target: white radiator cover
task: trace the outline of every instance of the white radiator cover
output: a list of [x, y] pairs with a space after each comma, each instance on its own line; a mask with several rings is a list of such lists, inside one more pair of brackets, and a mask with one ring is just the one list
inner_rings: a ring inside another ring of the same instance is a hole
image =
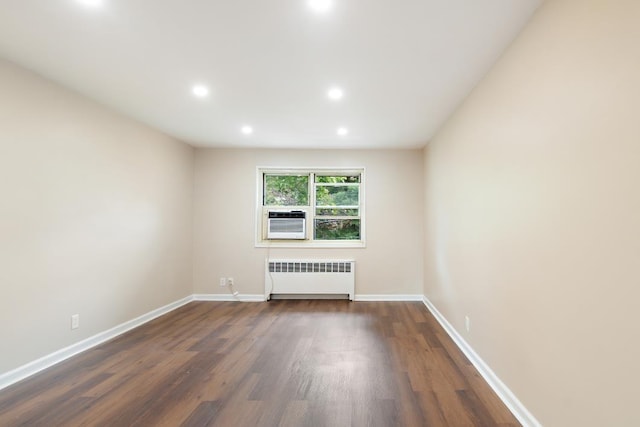
[[355, 294], [355, 261], [351, 260], [317, 259], [308, 260], [296, 259], [267, 259], [265, 263], [265, 300], [270, 299], [272, 294], [322, 295], [327, 294], [346, 294], [353, 302]]

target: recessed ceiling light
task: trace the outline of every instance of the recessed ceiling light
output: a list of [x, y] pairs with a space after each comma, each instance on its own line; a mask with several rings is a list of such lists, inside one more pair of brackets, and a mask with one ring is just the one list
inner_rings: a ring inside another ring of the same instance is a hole
[[348, 135], [349, 131], [346, 127], [339, 127], [337, 130], [336, 134], [340, 136], [344, 136]]
[[342, 99], [344, 95], [344, 93], [342, 89], [338, 87], [333, 87], [328, 90], [327, 95], [329, 99], [337, 101], [338, 100]]
[[308, 4], [310, 8], [316, 12], [320, 13], [324, 13], [329, 11], [332, 7], [333, 5], [333, 1], [331, 0], [308, 0]]
[[197, 97], [201, 98], [205, 97], [209, 94], [209, 90], [206, 86], [199, 84], [198, 85], [194, 85], [192, 89], [192, 93]]
[[86, 6], [93, 7], [97, 7], [102, 6], [103, 2], [103, 0], [75, 0], [79, 3]]
[[253, 132], [253, 128], [250, 126], [246, 125], [241, 128], [241, 132], [245, 135], [251, 135]]

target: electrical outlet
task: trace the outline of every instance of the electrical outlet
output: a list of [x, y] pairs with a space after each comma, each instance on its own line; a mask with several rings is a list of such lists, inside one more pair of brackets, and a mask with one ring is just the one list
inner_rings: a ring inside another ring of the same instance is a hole
[[71, 329], [75, 329], [79, 328], [79, 323], [80, 321], [79, 314], [75, 314], [71, 316]]
[[467, 314], [465, 317], [465, 327], [467, 332], [470, 332], [470, 318]]
[[229, 286], [233, 286], [234, 284], [234, 279], [233, 277], [229, 277], [227, 280], [227, 282]]
[[219, 281], [219, 286], [223, 287], [226, 286], [226, 279], [225, 277], [221, 277]]

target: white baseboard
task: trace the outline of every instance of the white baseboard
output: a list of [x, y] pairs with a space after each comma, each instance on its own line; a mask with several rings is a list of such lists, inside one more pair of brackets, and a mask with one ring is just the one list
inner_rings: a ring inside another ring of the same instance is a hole
[[[194, 294], [193, 296], [195, 301], [231, 301], [254, 302], [261, 302], [265, 301], [265, 296], [262, 294], [239, 294], [236, 298], [230, 294]], [[354, 301], [423, 301], [423, 295], [404, 294], [400, 295], [394, 294], [356, 294]], [[301, 295], [294, 295], [294, 299], [303, 299], [311, 296], [299, 294]], [[319, 298], [323, 298], [321, 294]]]
[[[180, 307], [192, 301], [225, 301], [264, 302], [266, 297], [262, 294], [241, 294], [236, 297], [230, 294], [194, 294], [149, 312], [143, 315], [38, 359], [6, 373], [0, 374], [0, 390], [80, 353], [118, 336], [126, 332]], [[356, 294], [355, 301], [422, 301], [456, 344], [476, 368], [482, 376], [519, 421], [526, 427], [538, 427], [542, 426], [526, 408], [471, 347], [427, 298], [421, 295], [367, 294]]]
[[425, 295], [422, 299], [424, 303], [429, 310], [455, 343], [475, 367], [484, 379], [508, 408], [524, 427], [543, 427], [535, 418], [481, 358], [437, 309]]
[[251, 302], [264, 302], [265, 298], [264, 294], [241, 294], [234, 296], [231, 294], [193, 294], [193, 300], [198, 301], [228, 301]]
[[47, 355], [41, 358], [26, 364], [13, 370], [0, 375], [0, 390], [65, 360], [73, 356], [114, 338], [126, 332], [180, 307], [188, 303], [193, 300], [193, 296], [191, 295], [154, 310], [117, 326]]
[[394, 294], [355, 294], [355, 301], [423, 301], [423, 296], [421, 295], [406, 294], [402, 295]]

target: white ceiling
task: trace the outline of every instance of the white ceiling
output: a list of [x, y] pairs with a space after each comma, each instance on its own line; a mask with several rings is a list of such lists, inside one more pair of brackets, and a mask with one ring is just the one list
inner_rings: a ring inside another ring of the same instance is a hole
[[[166, 133], [197, 146], [324, 148], [403, 148], [423, 146], [482, 77], [525, 24], [541, 0], [334, 0], [333, 9], [321, 15], [308, 8], [308, 0], [103, 0], [103, 6], [94, 8], [80, 5], [77, 0], [0, 0], [0, 55]], [[344, 89], [344, 98], [338, 102], [327, 100], [326, 91], [334, 84]], [[190, 92], [195, 83], [207, 84], [210, 96], [199, 100]], [[240, 128], [247, 123], [255, 129], [251, 136], [242, 135]], [[349, 128], [349, 135], [339, 137], [335, 132], [340, 125]]]

